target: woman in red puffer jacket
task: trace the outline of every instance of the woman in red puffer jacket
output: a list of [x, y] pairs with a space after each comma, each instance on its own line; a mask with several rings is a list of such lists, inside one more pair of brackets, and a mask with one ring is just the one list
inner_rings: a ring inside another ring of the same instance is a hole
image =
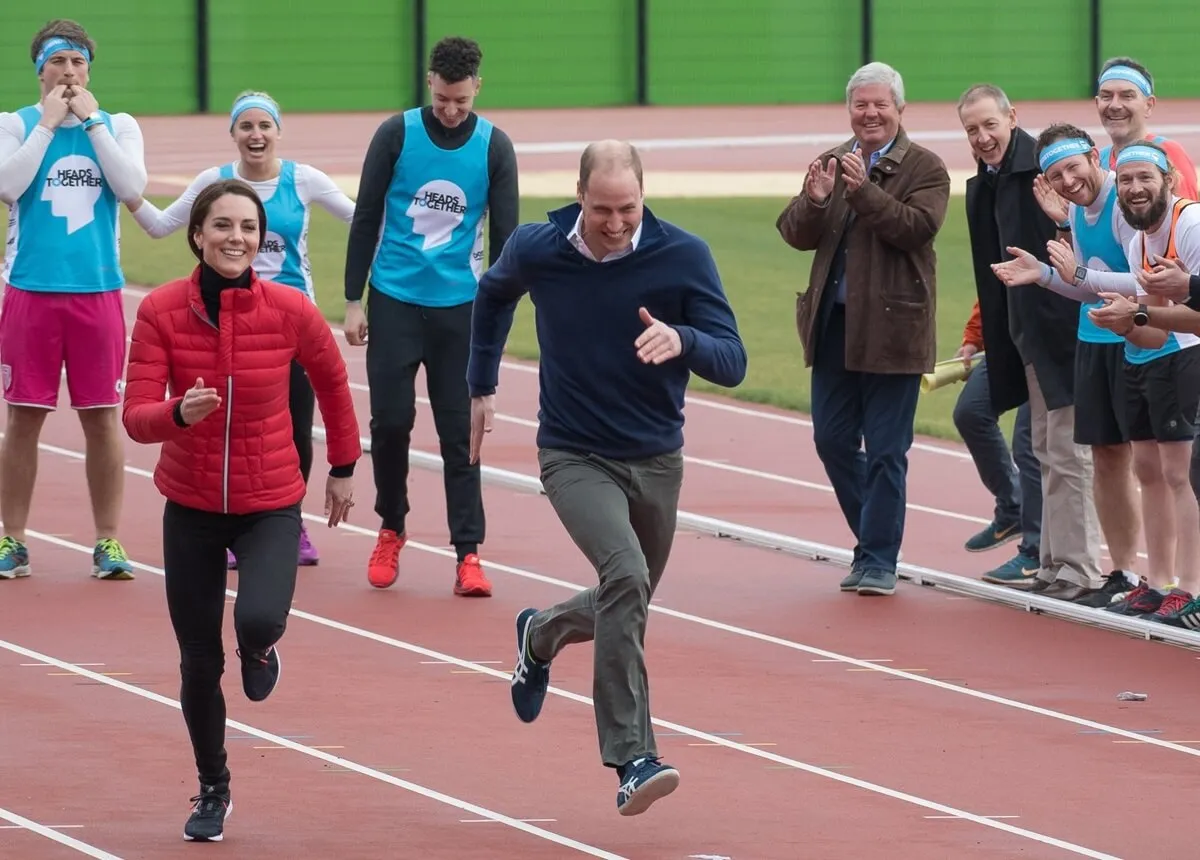
[[295, 586], [304, 485], [288, 407], [291, 360], [299, 361], [310, 377], [326, 430], [329, 471], [324, 508], [331, 528], [345, 519], [352, 504], [353, 469], [362, 452], [346, 366], [327, 323], [301, 290], [259, 279], [250, 266], [267, 230], [263, 206], [252, 187], [237, 179], [209, 185], [193, 202], [187, 242], [200, 263], [190, 277], [161, 285], [141, 302], [132, 333], [123, 410], [124, 427], [135, 442], [162, 445], [154, 483], [166, 498], [163, 521], [165, 588], [169, 611], [181, 655], [182, 709], [191, 739], [201, 788], [184, 831], [186, 840], [219, 840], [231, 804], [224, 727], [226, 709], [219, 682], [223, 671], [222, 622], [225, 600], [227, 549], [240, 559], [234, 618], [244, 693], [253, 701], [265, 700], [278, 682], [280, 665], [276, 642], [283, 636]]

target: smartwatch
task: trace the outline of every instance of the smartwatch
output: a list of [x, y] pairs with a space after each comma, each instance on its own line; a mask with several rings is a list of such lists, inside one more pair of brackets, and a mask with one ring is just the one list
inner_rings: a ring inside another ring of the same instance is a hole
[[94, 111], [82, 122], [82, 126], [86, 132], [102, 122], [102, 117], [99, 111]]
[[1081, 265], [1077, 265], [1074, 272], [1074, 278], [1077, 286], [1079, 285], [1083, 285], [1086, 280], [1087, 272], [1088, 271], [1086, 267]]
[[1149, 320], [1148, 310], [1146, 304], [1139, 304], [1135, 313], [1133, 316], [1133, 324], [1136, 326], [1144, 326], [1148, 324]]

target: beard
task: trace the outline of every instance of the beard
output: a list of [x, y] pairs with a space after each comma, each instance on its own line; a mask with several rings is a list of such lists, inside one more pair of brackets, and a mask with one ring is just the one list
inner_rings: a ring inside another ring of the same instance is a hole
[[1170, 192], [1164, 183], [1159, 195], [1151, 201], [1150, 206], [1142, 215], [1132, 211], [1123, 197], [1118, 199], [1119, 206], [1128, 224], [1136, 230], [1143, 231], [1150, 229], [1164, 217], [1170, 200]]

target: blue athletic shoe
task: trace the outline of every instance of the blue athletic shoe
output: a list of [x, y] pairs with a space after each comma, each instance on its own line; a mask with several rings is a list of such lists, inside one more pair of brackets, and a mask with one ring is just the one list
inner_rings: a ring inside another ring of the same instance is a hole
[[511, 683], [511, 694], [513, 705], [519, 719], [527, 723], [533, 722], [541, 711], [549, 684], [550, 664], [536, 661], [531, 655], [529, 645], [531, 622], [537, 611], [532, 608], [526, 608], [518, 614], [516, 621], [518, 656]]
[[617, 811], [624, 816], [633, 816], [645, 812], [655, 801], [668, 795], [678, 787], [680, 780], [680, 774], [675, 768], [663, 764], [655, 757], [644, 757], [629, 763], [619, 771], [621, 782], [617, 795]]
[[9, 536], [4, 536], [0, 541], [0, 579], [12, 579], [29, 576], [31, 571], [28, 549], [24, 544]]
[[115, 538], [106, 538], [99, 541], [94, 548], [92, 576], [105, 580], [130, 580], [134, 579], [133, 569], [121, 544]]

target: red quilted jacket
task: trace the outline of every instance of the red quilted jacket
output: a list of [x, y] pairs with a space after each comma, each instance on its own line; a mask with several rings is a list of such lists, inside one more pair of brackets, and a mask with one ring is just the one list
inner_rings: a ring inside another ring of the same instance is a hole
[[[208, 318], [201, 296], [198, 267], [190, 277], [161, 285], [142, 300], [133, 326], [123, 407], [123, 424], [135, 442], [162, 445], [154, 482], [165, 497], [179, 504], [208, 511], [237, 514], [282, 508], [302, 500], [306, 492], [292, 435], [289, 399], [290, 362], [294, 357], [308, 372], [325, 427], [327, 456], [331, 467], [354, 463], [362, 452], [346, 367], [327, 322], [306, 295], [299, 290], [252, 276], [250, 287], [222, 290], [219, 331]], [[222, 404], [202, 420], [184, 429], [173, 420], [176, 405], [198, 377], [221, 394]]]

